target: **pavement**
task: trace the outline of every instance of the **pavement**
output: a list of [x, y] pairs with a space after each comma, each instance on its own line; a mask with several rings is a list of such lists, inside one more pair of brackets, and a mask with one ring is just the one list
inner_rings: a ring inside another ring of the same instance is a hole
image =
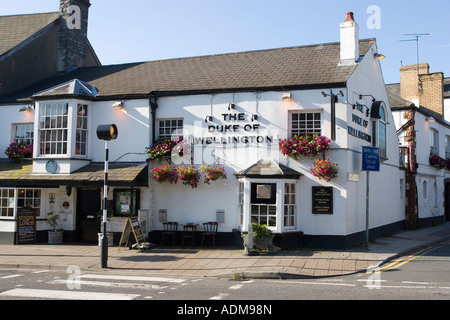
[[141, 251], [115, 247], [109, 247], [107, 269], [100, 269], [100, 247], [92, 245], [65, 244], [59, 245], [0, 245], [0, 268], [49, 269], [57, 269], [66, 270], [68, 266], [75, 265], [85, 272], [132, 273], [151, 276], [188, 277], [207, 277], [245, 279], [258, 278], [274, 278], [278, 279], [297, 278], [315, 278], [347, 275], [366, 271], [370, 268], [378, 267], [390, 261], [420, 248], [434, 244], [450, 238], [450, 222], [442, 225], [411, 231], [404, 231], [391, 236], [377, 239], [369, 244], [369, 248], [364, 247], [351, 250], [333, 251], [309, 249], [304, 248], [292, 251], [284, 251], [273, 254], [261, 254], [254, 256], [245, 256], [242, 249], [224, 248], [182, 248], [158, 247]]

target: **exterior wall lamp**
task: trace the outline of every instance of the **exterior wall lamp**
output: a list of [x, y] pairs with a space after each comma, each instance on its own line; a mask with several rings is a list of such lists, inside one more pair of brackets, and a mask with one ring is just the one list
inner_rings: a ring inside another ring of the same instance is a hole
[[291, 101], [292, 99], [291, 93], [283, 93], [282, 100], [285, 101]]
[[210, 122], [214, 121], [213, 120], [213, 116], [207, 116], [205, 119], [205, 123]]
[[23, 113], [32, 112], [35, 108], [36, 107], [32, 104], [29, 105], [20, 109], [20, 112]]
[[121, 102], [117, 102], [112, 105], [112, 108], [119, 110], [125, 109], [124, 108], [124, 101], [119, 101]]
[[382, 60], [386, 59], [386, 56], [380, 53], [375, 53], [374, 56], [376, 58], [379, 60]]

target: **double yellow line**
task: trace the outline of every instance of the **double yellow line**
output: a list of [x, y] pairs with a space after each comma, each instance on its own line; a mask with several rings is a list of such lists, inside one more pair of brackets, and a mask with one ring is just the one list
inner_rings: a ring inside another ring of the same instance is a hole
[[445, 242], [441, 243], [431, 247], [428, 247], [419, 251], [414, 253], [414, 254], [402, 257], [386, 265], [381, 267], [378, 272], [383, 272], [398, 268], [424, 255], [433, 251], [437, 250], [445, 245], [446, 245], [450, 244], [450, 240]]

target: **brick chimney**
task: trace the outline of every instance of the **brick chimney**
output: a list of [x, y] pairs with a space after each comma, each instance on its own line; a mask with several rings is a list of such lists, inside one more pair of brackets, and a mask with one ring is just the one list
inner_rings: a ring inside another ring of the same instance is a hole
[[353, 12], [348, 12], [345, 20], [340, 26], [340, 65], [355, 65], [359, 58], [359, 26], [355, 21]]
[[89, 0], [60, 0], [60, 12], [61, 18], [58, 42], [57, 51], [57, 72], [60, 73], [68, 72], [74, 69], [84, 66], [88, 45], [87, 33], [88, 29], [88, 16], [90, 4]]
[[414, 102], [418, 106], [422, 106], [442, 116], [444, 115], [444, 74], [441, 72], [433, 73], [429, 73], [429, 65], [426, 63], [422, 63], [424, 64], [403, 66], [400, 68], [401, 78], [401, 97], [406, 100]]

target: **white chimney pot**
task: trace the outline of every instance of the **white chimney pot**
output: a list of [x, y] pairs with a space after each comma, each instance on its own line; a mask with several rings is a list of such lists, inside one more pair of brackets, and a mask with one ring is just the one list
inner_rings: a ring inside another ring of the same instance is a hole
[[356, 64], [359, 59], [359, 26], [355, 21], [352, 12], [348, 12], [346, 19], [340, 26], [340, 36], [341, 40], [340, 57], [340, 65], [352, 65]]

